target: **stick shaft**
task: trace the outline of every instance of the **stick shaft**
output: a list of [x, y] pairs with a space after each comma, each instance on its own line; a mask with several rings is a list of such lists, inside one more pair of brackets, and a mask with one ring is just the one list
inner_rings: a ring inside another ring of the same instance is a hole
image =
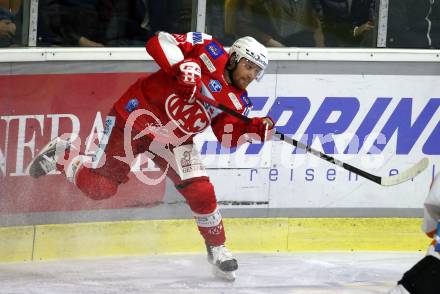
[[[276, 131], [274, 135], [277, 138], [298, 148], [300, 148], [320, 158], [338, 166], [354, 173], [378, 184], [381, 184], [381, 177], [371, 174], [367, 172], [349, 164], [345, 163], [315, 149], [303, 143], [292, 138], [288, 137], [284, 134], [280, 132]], [[202, 101], [223, 111], [228, 114], [246, 122], [250, 122], [249, 118], [221, 104], [216, 101], [205, 96], [201, 94], [197, 96], [197, 99]]]
[[289, 137], [286, 137], [283, 133], [276, 131], [274, 136], [285, 142], [290, 144], [298, 148], [305, 150], [310, 153], [320, 158], [338, 166], [354, 173], [367, 179], [380, 184], [382, 179], [378, 176], [369, 173], [356, 167], [349, 164], [343, 162], [335, 158], [313, 148], [301, 142]]

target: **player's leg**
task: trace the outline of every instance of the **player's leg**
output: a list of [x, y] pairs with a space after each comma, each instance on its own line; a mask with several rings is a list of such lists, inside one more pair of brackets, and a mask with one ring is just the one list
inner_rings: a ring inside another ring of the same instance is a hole
[[238, 264], [236, 260], [225, 246], [225, 232], [221, 215], [216, 203], [216, 198], [213, 186], [208, 177], [196, 177], [192, 179], [176, 186], [178, 190], [185, 198], [192, 211], [199, 230], [205, 240], [208, 256], [208, 261], [215, 266], [216, 273], [225, 278], [231, 280], [235, 280], [235, 272], [238, 268]]
[[[108, 198], [116, 194], [118, 185], [127, 181], [130, 168], [128, 164], [117, 159], [113, 156], [124, 156], [124, 135], [122, 127], [115, 126], [108, 135], [108, 143], [101, 147], [103, 152], [101, 166], [95, 168], [92, 162], [92, 157], [83, 155], [79, 152], [80, 146], [75, 146], [75, 142], [72, 142], [68, 139], [61, 137], [56, 138], [46, 145], [40, 152], [31, 162], [28, 168], [29, 174], [35, 178], [46, 175], [56, 170], [60, 171], [88, 197], [97, 200]], [[115, 113], [113, 112], [109, 114], [114, 117]]]
[[153, 160], [157, 166], [164, 170], [170, 161], [174, 159], [175, 167], [168, 169], [167, 175], [174, 183], [177, 189], [186, 200], [193, 214], [200, 233], [204, 239], [208, 253], [208, 261], [214, 265], [217, 274], [224, 278], [231, 280], [235, 279], [235, 272], [238, 267], [237, 261], [227, 249], [224, 245], [225, 241], [225, 233], [221, 214], [218, 208], [214, 188], [205, 171], [200, 160], [200, 156], [196, 150], [193, 150], [193, 144], [176, 147], [173, 149], [172, 158], [165, 159], [157, 155]]
[[426, 294], [433, 294], [439, 293], [438, 282], [440, 278], [440, 254], [436, 250], [434, 245], [430, 245], [426, 256], [419, 261], [410, 269], [406, 272], [396, 286], [388, 293], [391, 294], [417, 294], [421, 293]]
[[390, 293], [395, 294], [408, 294], [406, 293], [415, 294], [420, 293], [427, 294], [431, 294], [438, 293], [438, 281], [440, 278], [440, 260], [432, 255], [427, 255], [403, 275], [402, 279], [398, 283], [396, 287], [392, 289]]
[[134, 156], [138, 155], [138, 145], [142, 144], [140, 140], [132, 141], [131, 138], [124, 138], [124, 130], [120, 127], [120, 123], [115, 125], [104, 150], [103, 156], [100, 160], [100, 167], [95, 168], [91, 166], [89, 161], [85, 161], [83, 156], [79, 155], [68, 164], [64, 170], [68, 178], [88, 197], [95, 200], [100, 200], [108, 198], [116, 194], [119, 185], [128, 181], [128, 175], [130, 171], [130, 164], [119, 159], [126, 157], [124, 146], [124, 140], [130, 140], [131, 148]]
[[426, 256], [414, 265], [411, 269], [404, 273], [403, 277], [393, 289], [388, 294], [408, 294], [422, 293], [427, 294], [440, 293], [440, 291], [437, 285], [440, 278], [440, 225], [439, 221], [440, 215], [440, 173], [434, 177], [427, 197], [424, 204], [424, 219], [422, 227], [427, 236], [433, 239], [432, 243], [428, 248]]

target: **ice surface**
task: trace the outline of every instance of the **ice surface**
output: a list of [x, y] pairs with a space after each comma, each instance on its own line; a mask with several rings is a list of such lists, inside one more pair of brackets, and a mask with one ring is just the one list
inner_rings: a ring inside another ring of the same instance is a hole
[[386, 293], [401, 278], [402, 274], [423, 257], [424, 252], [340, 252], [342, 253], [236, 254], [239, 264], [236, 282], [230, 282], [219, 280], [212, 275], [211, 266], [207, 263], [205, 255], [200, 254], [186, 255], [164, 255], [148, 256], [35, 262], [7, 264], [0, 264], [0, 293], [10, 294], [23, 293], [73, 293], [77, 294], [110, 293], [168, 293], [172, 294], [185, 293], [223, 293], [227, 294], [238, 293], [316, 293], [361, 294]]

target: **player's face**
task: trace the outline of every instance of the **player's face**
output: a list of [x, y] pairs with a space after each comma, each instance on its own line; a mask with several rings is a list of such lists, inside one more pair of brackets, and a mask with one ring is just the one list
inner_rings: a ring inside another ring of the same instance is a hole
[[258, 66], [252, 62], [245, 58], [241, 58], [235, 69], [232, 73], [232, 76], [233, 82], [235, 86], [242, 90], [246, 89], [249, 84], [254, 80], [261, 71], [262, 69]]

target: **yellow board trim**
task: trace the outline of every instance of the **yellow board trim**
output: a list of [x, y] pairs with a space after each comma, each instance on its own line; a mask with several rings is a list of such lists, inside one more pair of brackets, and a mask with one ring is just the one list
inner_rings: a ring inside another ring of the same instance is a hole
[[0, 227], [0, 262], [6, 262], [29, 261], [33, 259], [34, 228], [33, 226], [26, 226], [24, 227]]
[[288, 251], [300, 251], [304, 250], [313, 251], [342, 250], [393, 251], [426, 251], [431, 241], [421, 230], [422, 219], [398, 218], [332, 218], [328, 219], [289, 219], [289, 239]]
[[[144, 255], [151, 254], [204, 252], [205, 248], [201, 237], [193, 220], [147, 220], [143, 221], [130, 221], [41, 225], [22, 227], [12, 227], [0, 228], [0, 262], [8, 262], [98, 257], [110, 256]], [[422, 220], [418, 218], [233, 218], [224, 220], [227, 237], [227, 245], [233, 252], [274, 252], [371, 250], [376, 251], [425, 251], [431, 240], [420, 231]]]

